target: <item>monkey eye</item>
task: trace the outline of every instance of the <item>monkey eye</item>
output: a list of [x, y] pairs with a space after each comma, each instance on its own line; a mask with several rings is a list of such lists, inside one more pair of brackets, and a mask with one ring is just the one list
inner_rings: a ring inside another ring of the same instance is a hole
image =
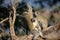
[[33, 18], [32, 17], [31, 22], [35, 22], [35, 19]]

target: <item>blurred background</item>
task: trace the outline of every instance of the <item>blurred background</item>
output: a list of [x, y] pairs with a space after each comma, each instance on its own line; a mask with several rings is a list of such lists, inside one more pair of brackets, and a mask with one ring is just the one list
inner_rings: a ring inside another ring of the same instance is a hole
[[[59, 22], [60, 18], [60, 0], [13, 0], [13, 3], [17, 3], [15, 5], [19, 4], [18, 5], [16, 8], [17, 8], [16, 12], [17, 10], [17, 14], [19, 14], [16, 19], [15, 26], [15, 32], [17, 36], [27, 35], [31, 32], [30, 31], [28, 27], [26, 19], [22, 16], [21, 16], [23, 12], [27, 11], [28, 9], [26, 5], [26, 3], [29, 3], [31, 7], [32, 7], [34, 11], [38, 11], [44, 16], [49, 19], [49, 25], [47, 26], [53, 25], [58, 22]], [[1, 21], [6, 18], [9, 17], [9, 12], [13, 9], [11, 8], [11, 4], [10, 0], [0, 0], [0, 21]], [[10, 38], [11, 37], [10, 35], [10, 31], [9, 27], [10, 29], [9, 22], [8, 20], [2, 23], [0, 23], [0, 40], [6, 40]]]

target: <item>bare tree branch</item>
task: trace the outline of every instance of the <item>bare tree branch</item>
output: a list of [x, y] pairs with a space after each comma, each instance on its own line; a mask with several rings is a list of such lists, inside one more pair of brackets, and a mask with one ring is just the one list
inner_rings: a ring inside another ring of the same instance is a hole
[[13, 12], [13, 20], [10, 13], [9, 19], [10, 27], [10, 31], [12, 39], [13, 40], [18, 40], [17, 36], [15, 34], [14, 27], [16, 16], [16, 8], [14, 7], [13, 0], [10, 0], [12, 6]]
[[10, 18], [5, 18], [4, 20], [0, 21], [0, 23], [2, 23], [8, 20]]

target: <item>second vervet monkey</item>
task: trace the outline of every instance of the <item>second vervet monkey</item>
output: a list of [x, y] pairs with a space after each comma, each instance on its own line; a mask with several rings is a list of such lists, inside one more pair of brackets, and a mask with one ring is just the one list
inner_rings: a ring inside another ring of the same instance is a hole
[[54, 25], [55, 24], [60, 21], [60, 10], [52, 13], [53, 17], [53, 19], [52, 20], [54, 21]]

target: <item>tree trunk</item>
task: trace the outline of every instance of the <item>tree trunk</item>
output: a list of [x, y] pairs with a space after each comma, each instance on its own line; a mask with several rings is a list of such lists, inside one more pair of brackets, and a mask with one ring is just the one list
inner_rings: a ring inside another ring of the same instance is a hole
[[16, 16], [16, 8], [14, 7], [13, 0], [10, 0], [11, 2], [12, 7], [13, 11], [13, 18], [12, 20], [11, 13], [10, 14], [9, 22], [10, 24], [10, 31], [12, 39], [13, 40], [19, 40], [17, 36], [15, 34], [14, 27]]

